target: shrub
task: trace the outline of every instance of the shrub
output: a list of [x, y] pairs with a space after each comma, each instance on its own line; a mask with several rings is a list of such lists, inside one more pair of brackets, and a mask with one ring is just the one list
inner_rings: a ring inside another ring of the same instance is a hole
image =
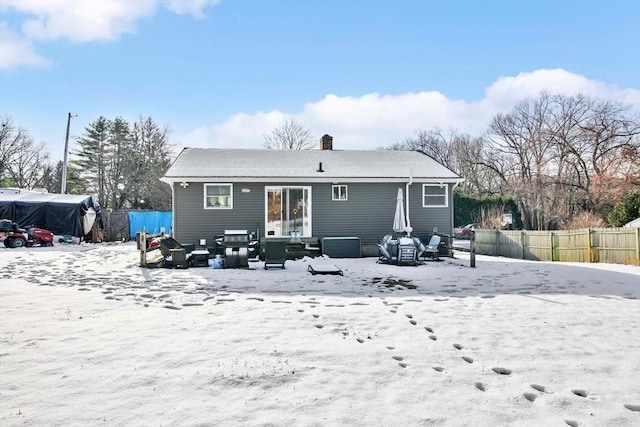
[[522, 228], [522, 221], [519, 212], [515, 203], [512, 198], [501, 196], [480, 196], [468, 194], [463, 194], [456, 191], [454, 194], [454, 225], [460, 226], [471, 223], [491, 223], [496, 222], [494, 228], [501, 228], [502, 214], [510, 212], [513, 214], [513, 228], [518, 229]]
[[608, 226], [607, 222], [600, 217], [593, 213], [589, 212], [583, 212], [575, 216], [566, 223], [563, 229], [568, 230], [582, 229], [589, 228], [604, 228]]

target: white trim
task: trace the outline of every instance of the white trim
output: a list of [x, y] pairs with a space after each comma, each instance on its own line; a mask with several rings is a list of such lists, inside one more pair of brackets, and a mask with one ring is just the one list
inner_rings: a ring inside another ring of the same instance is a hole
[[[234, 191], [233, 187], [233, 183], [206, 182], [203, 186], [203, 208], [206, 210], [226, 210], [233, 209], [234, 197], [233, 191]], [[230, 189], [230, 206], [225, 206], [213, 207], [207, 206], [207, 186], [228, 186]]]
[[[429, 208], [448, 208], [449, 194], [449, 186], [446, 183], [422, 184], [422, 191], [421, 195], [422, 199], [422, 207]], [[429, 205], [425, 203], [425, 187], [438, 187], [446, 189], [444, 195], [445, 200], [444, 201], [444, 205]]]

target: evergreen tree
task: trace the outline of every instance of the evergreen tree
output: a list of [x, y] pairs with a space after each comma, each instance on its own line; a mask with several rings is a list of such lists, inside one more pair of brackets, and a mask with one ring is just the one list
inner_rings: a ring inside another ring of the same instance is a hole
[[168, 128], [162, 128], [150, 117], [141, 117], [134, 125], [132, 134], [133, 144], [133, 151], [129, 154], [132, 161], [129, 165], [132, 172], [132, 182], [136, 184], [131, 188], [131, 207], [139, 209], [148, 209], [167, 210], [171, 209], [171, 196], [170, 187], [160, 181], [161, 178], [171, 164], [172, 150], [168, 135]]
[[609, 215], [609, 222], [615, 227], [620, 227], [627, 223], [640, 217], [640, 189], [636, 189], [629, 192], [625, 195], [622, 198], [614, 207], [612, 211]]
[[116, 211], [126, 205], [127, 197], [127, 178], [130, 174], [128, 167], [128, 159], [131, 148], [131, 130], [128, 122], [120, 117], [118, 117], [110, 123], [109, 134], [109, 140], [106, 149], [107, 157], [109, 161], [106, 174], [107, 188], [110, 202], [109, 206]]
[[85, 135], [78, 140], [80, 148], [73, 153], [77, 158], [73, 160], [74, 170], [82, 180], [78, 184], [87, 184], [81, 188], [91, 193], [97, 194], [98, 200], [103, 208], [116, 210], [125, 209], [149, 209], [168, 210], [171, 206], [171, 197], [170, 188], [159, 180], [171, 163], [171, 147], [169, 141], [167, 128], [161, 128], [151, 117], [141, 118], [132, 127], [121, 116], [111, 120], [101, 117], [86, 127]]
[[90, 192], [96, 194], [99, 202], [106, 208], [110, 207], [107, 200], [108, 195], [106, 178], [107, 174], [108, 158], [109, 151], [107, 148], [109, 141], [110, 121], [101, 115], [98, 119], [88, 125], [85, 129], [85, 134], [77, 140], [80, 148], [72, 153], [77, 158], [71, 161], [71, 164], [75, 166], [79, 174], [87, 184], [86, 189]]

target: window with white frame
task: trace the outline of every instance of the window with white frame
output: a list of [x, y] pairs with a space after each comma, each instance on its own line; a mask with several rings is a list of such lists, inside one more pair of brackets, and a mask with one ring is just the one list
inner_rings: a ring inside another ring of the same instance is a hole
[[423, 207], [448, 207], [448, 185], [444, 184], [423, 184]]
[[204, 184], [204, 209], [231, 209], [233, 206], [233, 201], [232, 197], [233, 193], [233, 184], [222, 184], [215, 183], [211, 184]]
[[332, 200], [335, 201], [343, 201], [347, 200], [347, 185], [333, 185], [332, 188]]

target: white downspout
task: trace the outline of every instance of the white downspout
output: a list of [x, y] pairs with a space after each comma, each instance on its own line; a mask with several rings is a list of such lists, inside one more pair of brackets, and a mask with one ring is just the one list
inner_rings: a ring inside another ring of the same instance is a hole
[[412, 231], [411, 222], [410, 224], [409, 205], [409, 187], [412, 183], [412, 169], [410, 169], [409, 180], [406, 184], [405, 187], [405, 211], [406, 221], [408, 233], [410, 235]]

